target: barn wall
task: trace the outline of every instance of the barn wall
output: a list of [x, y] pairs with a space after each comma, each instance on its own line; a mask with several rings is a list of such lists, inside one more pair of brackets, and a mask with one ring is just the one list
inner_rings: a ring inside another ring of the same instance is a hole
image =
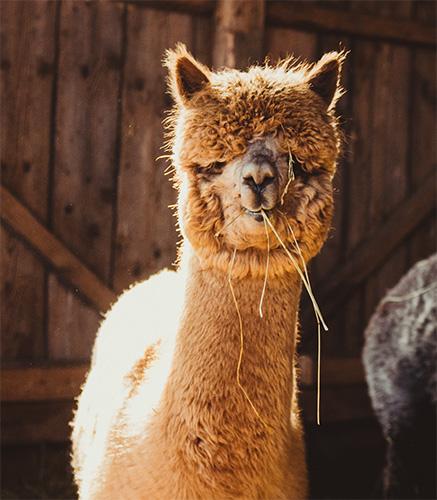
[[[204, 63], [211, 63], [213, 25], [212, 14], [194, 15], [189, 13], [160, 10], [137, 4], [120, 2], [4, 2], [3, 45], [2, 183], [9, 191], [107, 286], [119, 292], [135, 281], [146, 278], [174, 261], [177, 237], [172, 212], [167, 207], [175, 202], [175, 193], [164, 173], [167, 164], [161, 149], [163, 141], [162, 119], [170, 104], [161, 62], [165, 49], [182, 40]], [[409, 44], [267, 25], [265, 33], [265, 52], [274, 60], [291, 52], [312, 61], [326, 51], [343, 47], [350, 52], [342, 80], [348, 92], [339, 104], [346, 144], [336, 180], [336, 211], [332, 233], [321, 255], [311, 265], [315, 284], [327, 283], [355, 252], [420, 185], [431, 172], [435, 155], [434, 129], [435, 73], [433, 48]], [[15, 237], [14, 228], [3, 224], [3, 362], [88, 360], [100, 312], [30, 248], [24, 239]], [[362, 346], [363, 328], [378, 301], [412, 263], [432, 252], [434, 228], [431, 218], [424, 221], [328, 315], [332, 330], [325, 340], [327, 354], [338, 356], [358, 356]], [[399, 19], [414, 19], [428, 23], [434, 13], [430, 2], [381, 2], [325, 3], [321, 6]], [[312, 324], [307, 320], [308, 336], [304, 343], [311, 351]]]
[[[214, 3], [190, 2], [185, 10], [171, 1], [166, 8], [156, 8], [157, 2], [39, 1], [2, 1], [2, 112], [1, 116], [2, 186], [42, 225], [95, 276], [90, 281], [108, 292], [117, 292], [175, 262], [177, 235], [170, 206], [175, 202], [175, 194], [165, 173], [168, 164], [162, 156], [163, 132], [161, 122], [170, 103], [161, 62], [165, 50], [181, 40], [203, 63], [212, 64], [214, 29]], [[298, 23], [294, 27], [272, 19], [267, 12], [263, 52], [273, 60], [291, 53], [313, 61], [327, 51], [343, 47], [350, 51], [342, 79], [347, 92], [338, 107], [346, 137], [336, 179], [336, 210], [332, 232], [321, 254], [311, 264], [312, 281], [331, 330], [322, 340], [325, 358], [353, 360], [360, 356], [365, 325], [380, 298], [413, 263], [435, 251], [436, 232], [433, 208], [423, 209], [419, 196], [430, 181], [436, 160], [435, 125], [435, 51], [433, 45], [387, 36], [367, 36], [335, 28], [325, 29]], [[1, 236], [1, 352], [3, 367], [47, 367], [88, 362], [102, 310], [74, 280], [75, 272], [67, 263], [56, 267], [42, 244], [38, 248], [2, 213]], [[10, 442], [64, 441], [72, 402], [12, 402], [5, 405], [6, 440]], [[395, 1], [335, 2], [306, 2], [307, 6], [324, 9], [335, 22], [336, 12], [372, 16], [381, 21], [414, 21], [432, 27], [436, 17], [432, 2]], [[302, 352], [314, 357], [316, 332], [307, 299], [302, 300]], [[354, 408], [369, 405], [351, 389], [350, 403], [327, 418], [353, 418]], [[31, 411], [37, 416], [34, 423], [22, 416]], [[301, 4], [287, 1], [287, 8], [299, 10]], [[58, 416], [47, 431], [48, 414]], [[63, 372], [61, 380], [68, 385], [70, 377]], [[384, 244], [394, 248], [384, 254]]]

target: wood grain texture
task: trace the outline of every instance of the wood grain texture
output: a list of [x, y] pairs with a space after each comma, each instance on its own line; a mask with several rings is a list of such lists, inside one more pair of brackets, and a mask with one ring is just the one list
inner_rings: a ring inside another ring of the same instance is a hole
[[55, 3], [48, 1], [33, 2], [29, 1], [3, 1], [2, 6], [2, 15], [1, 34], [2, 38], [1, 61], [1, 97], [2, 107], [0, 132], [2, 157], [1, 164], [2, 182], [44, 222], [47, 215], [48, 176], [50, 149], [51, 107], [55, 52]]
[[[275, 26], [284, 26], [297, 29], [303, 29], [321, 32], [334, 32], [344, 35], [389, 40], [397, 43], [435, 45], [436, 41], [432, 22], [425, 23], [407, 19], [391, 8], [389, 4], [411, 4], [411, 1], [376, 1], [367, 0], [353, 3], [360, 4], [354, 13], [350, 11], [350, 1], [324, 1], [318, 2], [313, 1], [267, 0], [266, 5], [266, 18], [268, 23]], [[207, 15], [213, 12], [217, 3], [215, 0], [168, 0], [164, 1], [150, 0], [141, 3], [137, 0], [124, 0], [130, 3], [140, 6], [165, 10]], [[382, 16], [372, 8], [377, 2], [389, 6], [381, 9]], [[366, 9], [368, 3], [371, 9]]]
[[[377, 67], [375, 78], [373, 100], [373, 116], [372, 137], [371, 194], [369, 216], [370, 227], [378, 227], [399, 205], [408, 195], [408, 162], [409, 124], [408, 120], [409, 104], [409, 88], [410, 54], [407, 48], [381, 44], [376, 57]], [[386, 291], [396, 283], [406, 270], [406, 246], [395, 249], [383, 264], [367, 281], [365, 295], [365, 313], [364, 320], [366, 325], [380, 299], [385, 295]], [[357, 349], [361, 348], [362, 343], [358, 343]], [[401, 219], [398, 224], [404, 224]]]
[[1, 341], [0, 346], [2, 363], [8, 363], [20, 360], [25, 363], [45, 357], [46, 346], [44, 324], [44, 304], [43, 285], [45, 272], [40, 260], [7, 228], [0, 225], [0, 259], [1, 263], [0, 272], [1, 281], [0, 306], [1, 328]]
[[62, 4], [60, 23], [59, 74], [57, 97], [56, 158], [54, 182], [52, 224], [55, 235], [63, 241], [104, 281], [108, 279], [110, 262], [112, 221], [115, 198], [115, 184], [118, 105], [117, 101], [121, 62], [122, 22], [122, 10], [117, 4], [76, 2], [68, 0]]
[[38, 443], [44, 442], [49, 443], [66, 442], [70, 439], [71, 429], [69, 425], [72, 419], [74, 404], [73, 400], [66, 401], [49, 401], [27, 402], [7, 402], [1, 404], [2, 422], [2, 442], [5, 444], [15, 444]]
[[289, 28], [273, 27], [269, 26], [266, 30], [266, 41], [265, 46], [268, 57], [274, 62], [281, 58], [293, 55], [298, 58], [313, 62], [317, 56], [317, 35], [313, 33], [309, 33], [304, 31], [300, 31]]
[[[46, 221], [50, 154], [50, 145], [52, 93], [54, 76], [55, 50], [56, 4], [52, 2], [4, 1], [1, 6], [2, 13], [1, 32], [1, 102], [2, 110], [0, 114], [1, 168], [2, 183], [15, 193], [28, 208], [42, 221]], [[2, 333], [1, 352], [4, 361], [37, 359], [45, 356], [45, 267], [11, 232], [2, 230], [1, 290]]]
[[2, 387], [1, 400], [4, 402], [69, 400], [73, 399], [79, 395], [81, 385], [84, 383], [86, 374], [88, 370], [88, 364], [83, 365], [71, 366], [53, 366], [21, 368], [2, 368], [1, 372], [2, 382]]
[[49, 298], [48, 339], [48, 351], [52, 360], [61, 361], [86, 361], [90, 359], [95, 338], [99, 325], [103, 316], [97, 312], [91, 301], [85, 301], [78, 287], [72, 290], [54, 274], [50, 274], [48, 284], [51, 294]]
[[[343, 247], [343, 260], [341, 268], [348, 262], [353, 251], [364, 241], [371, 230], [369, 220], [369, 206], [371, 202], [371, 187], [372, 143], [373, 108], [371, 104], [374, 92], [374, 81], [377, 68], [376, 64], [377, 44], [365, 41], [356, 40], [352, 42], [350, 62], [351, 69], [350, 90], [351, 106], [350, 110], [351, 120], [349, 151], [349, 161], [347, 178], [344, 188], [345, 206], [344, 215], [346, 219], [344, 223]], [[357, 355], [356, 347], [362, 337], [364, 322], [364, 285], [350, 293], [342, 307], [337, 311], [333, 308], [333, 314], [340, 314], [343, 318], [343, 328], [341, 332], [341, 345], [338, 350], [345, 355]], [[354, 3], [351, 8], [356, 9], [362, 4]], [[335, 281], [338, 269], [333, 275]]]
[[263, 56], [266, 0], [253, 0], [249, 3], [245, 0], [217, 0], [215, 15], [215, 27], [213, 53], [214, 68], [221, 69], [225, 67], [242, 69], [261, 60]]
[[[108, 288], [70, 251], [49, 231], [5, 188], [0, 186], [1, 210], [0, 215], [2, 220], [18, 234], [23, 237], [30, 246], [35, 249], [48, 264], [55, 269], [57, 275], [77, 289], [86, 297], [88, 301], [93, 303], [97, 310], [105, 311], [117, 296]], [[10, 255], [14, 256], [14, 250], [10, 249]]]
[[[347, 222], [347, 210], [344, 206], [347, 201], [347, 182], [351, 159], [349, 149], [352, 121], [352, 113], [351, 78], [352, 57], [350, 53], [343, 67], [341, 78], [341, 85], [347, 91], [336, 105], [336, 113], [339, 118], [342, 140], [341, 152], [338, 159], [337, 170], [334, 180], [334, 214], [331, 231], [321, 252], [316, 258], [312, 266], [316, 283], [322, 280], [329, 274], [335, 271], [335, 267], [339, 265], [344, 258], [345, 226]], [[319, 41], [319, 58], [326, 52], [342, 50], [350, 51], [352, 44], [350, 38], [327, 35], [322, 35]]]
[[166, 72], [162, 66], [161, 60], [166, 49], [173, 47], [179, 40], [192, 49], [193, 26], [190, 16], [139, 8], [130, 4], [128, 9], [127, 54], [123, 95], [122, 144], [117, 203], [118, 221], [116, 235], [114, 283], [116, 290], [122, 290], [133, 282], [143, 279], [173, 262], [176, 256], [176, 240], [175, 220], [168, 206], [175, 203], [176, 196], [168, 177], [163, 174], [168, 162], [156, 159], [162, 154], [164, 110], [170, 108], [171, 102], [166, 90]]
[[[363, 13], [359, 8], [352, 12], [345, 9], [333, 9], [318, 7], [308, 2], [286, 2], [274, 0], [267, 2], [266, 15], [267, 22], [272, 25], [289, 26], [309, 30], [333, 32], [340, 34], [377, 39], [385, 39], [396, 42], [405, 43], [413, 43], [429, 45], [436, 45], [435, 32], [432, 27], [411, 20], [395, 19], [378, 15]], [[404, 2], [378, 2], [382, 4], [400, 4]], [[358, 4], [366, 4], [372, 2], [354, 2]]]
[[[435, 176], [437, 171], [437, 144], [436, 137], [437, 123], [436, 106], [437, 102], [436, 89], [436, 77], [437, 73], [435, 51], [426, 49], [413, 49], [412, 58], [412, 72], [411, 76], [412, 90], [410, 112], [410, 175], [411, 189], [415, 190], [425, 177], [433, 172]], [[409, 258], [409, 266], [436, 251], [437, 231], [435, 213], [419, 226], [410, 239], [408, 248]], [[436, 11], [434, 2], [416, 2], [414, 15], [419, 22], [435, 23]], [[437, 186], [437, 178], [434, 177], [434, 186]], [[434, 196], [437, 200], [437, 191]]]
[[[62, 3], [60, 21], [59, 74], [57, 98], [55, 170], [52, 198], [52, 225], [55, 235], [69, 247], [103, 282], [107, 282], [110, 274], [111, 250], [115, 197], [117, 146], [118, 96], [121, 60], [123, 6], [112, 3], [91, 3], [68, 1]], [[90, 339], [94, 337], [99, 319], [98, 315], [62, 286], [52, 275], [49, 280], [49, 304], [48, 337], [49, 355], [54, 359], [82, 359], [90, 350]]]
[[[343, 303], [366, 279], [372, 272], [376, 270], [424, 219], [435, 210], [435, 191], [433, 183], [433, 175], [425, 179], [420, 187], [391, 214], [384, 223], [377, 227], [349, 258], [342, 268], [319, 287], [318, 296], [324, 312], [328, 315]], [[399, 224], [400, 219], [403, 223]]]

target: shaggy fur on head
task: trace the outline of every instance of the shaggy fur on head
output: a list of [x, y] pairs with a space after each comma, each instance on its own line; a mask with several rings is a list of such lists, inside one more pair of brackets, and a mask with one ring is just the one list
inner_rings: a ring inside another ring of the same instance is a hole
[[[167, 122], [178, 194], [178, 220], [184, 239], [178, 273], [163, 272], [123, 294], [102, 323], [93, 352], [92, 366], [79, 400], [73, 426], [73, 465], [81, 499], [125, 498], [130, 499], [304, 499], [308, 491], [302, 428], [297, 401], [295, 350], [297, 339], [297, 314], [302, 280], [264, 218], [264, 213], [299, 262], [301, 257], [294, 245], [294, 234], [307, 261], [319, 251], [328, 232], [332, 213], [332, 183], [340, 140], [333, 106], [341, 93], [338, 82], [344, 54], [328, 53], [315, 65], [294, 65], [290, 58], [275, 66], [252, 67], [246, 72], [231, 70], [214, 73], [194, 59], [181, 44], [167, 55], [170, 87], [176, 104]], [[262, 316], [259, 312], [262, 291]]]
[[399, 499], [404, 498], [413, 499], [436, 498], [436, 461], [437, 343], [437, 253], [429, 258], [416, 264], [384, 298], [378, 306], [367, 327], [363, 359], [372, 403], [387, 442], [387, 455], [384, 482], [384, 493], [387, 498]]
[[[277, 156], [282, 158], [279, 190], [283, 190], [287, 182], [289, 154], [299, 166], [295, 181], [289, 189], [281, 212], [285, 212], [307, 261], [318, 252], [326, 238], [333, 212], [332, 182], [340, 149], [340, 136], [334, 111], [335, 103], [343, 92], [339, 84], [339, 76], [346, 53], [333, 52], [326, 54], [314, 65], [298, 64], [290, 57], [274, 66], [250, 67], [246, 73], [235, 70], [212, 73], [189, 54], [182, 44], [168, 53], [166, 63], [169, 70], [169, 85], [177, 105], [166, 123], [169, 130], [169, 142], [176, 171], [176, 181], [181, 191], [179, 207], [179, 224], [197, 252], [214, 267], [224, 270], [228, 267], [231, 252], [238, 242], [226, 240], [226, 231], [220, 239], [214, 236], [238, 214], [238, 204], [225, 214], [214, 180], [218, 167], [222, 168], [246, 153], [251, 143], [261, 138], [272, 137], [275, 143]], [[236, 275], [258, 277], [263, 271], [264, 255], [254, 249], [252, 243], [238, 253], [235, 268]], [[289, 262], [284, 252], [280, 250], [272, 255], [271, 274], [278, 276], [289, 270]], [[291, 240], [283, 219], [278, 213], [272, 213], [272, 220], [283, 240]], [[205, 187], [201, 180], [209, 179], [209, 186]], [[232, 225], [234, 232], [239, 227], [237, 223]], [[186, 84], [190, 77], [195, 83]]]

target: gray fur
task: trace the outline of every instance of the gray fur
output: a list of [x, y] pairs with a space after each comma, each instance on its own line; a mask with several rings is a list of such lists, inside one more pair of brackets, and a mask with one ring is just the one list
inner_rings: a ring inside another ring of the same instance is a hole
[[[385, 495], [392, 498], [426, 498], [435, 487], [435, 477], [423, 477], [434, 472], [423, 472], [431, 466], [424, 461], [435, 460], [435, 445], [432, 441], [435, 435], [435, 408], [437, 397], [437, 253], [427, 259], [416, 264], [384, 298], [379, 304], [366, 329], [363, 359], [372, 405], [381, 424], [387, 443], [387, 458], [385, 478]], [[420, 447], [421, 439], [429, 450], [430, 457], [417, 453], [416, 448]]]

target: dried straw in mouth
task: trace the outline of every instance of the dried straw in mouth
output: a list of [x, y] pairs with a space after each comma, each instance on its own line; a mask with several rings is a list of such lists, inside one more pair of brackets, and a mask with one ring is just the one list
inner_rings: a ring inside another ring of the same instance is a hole
[[288, 161], [288, 179], [281, 196], [280, 202], [281, 206], [284, 204], [284, 199], [288, 191], [289, 186], [291, 182], [295, 179], [295, 176], [293, 166], [293, 158], [291, 154], [289, 147], [288, 150], [288, 154], [289, 152]]
[[285, 218], [287, 227], [293, 238], [294, 245], [302, 263], [303, 271], [277, 232], [264, 210], [262, 212], [265, 223], [269, 225], [272, 231], [288, 256], [303, 282], [312, 303], [317, 324], [317, 336], [318, 340], [317, 361], [317, 424], [320, 425], [320, 402], [321, 368], [321, 324], [326, 332], [328, 328], [324, 320], [317, 302], [313, 293], [306, 265], [304, 258], [293, 231], [284, 214], [282, 214]]
[[236, 310], [238, 318], [239, 323], [240, 339], [240, 349], [236, 375], [237, 384], [247, 400], [256, 415], [264, 425], [267, 429], [269, 426], [262, 417], [254, 405], [252, 401], [244, 388], [241, 383], [240, 378], [240, 373], [242, 361], [244, 350], [244, 339], [242, 318], [232, 283], [232, 272], [235, 260], [236, 252], [236, 248], [235, 248], [231, 259], [228, 277], [228, 282]]
[[233, 219], [226, 224], [218, 231], [213, 235], [217, 238], [222, 232], [236, 221], [243, 213], [241, 210]]
[[259, 312], [260, 318], [264, 318], [263, 317], [262, 307], [266, 289], [268, 276], [269, 267], [270, 247], [270, 241], [267, 226], [263, 216], [263, 218], [264, 226], [266, 234], [267, 246], [267, 253], [266, 266], [265, 275], [259, 306]]

